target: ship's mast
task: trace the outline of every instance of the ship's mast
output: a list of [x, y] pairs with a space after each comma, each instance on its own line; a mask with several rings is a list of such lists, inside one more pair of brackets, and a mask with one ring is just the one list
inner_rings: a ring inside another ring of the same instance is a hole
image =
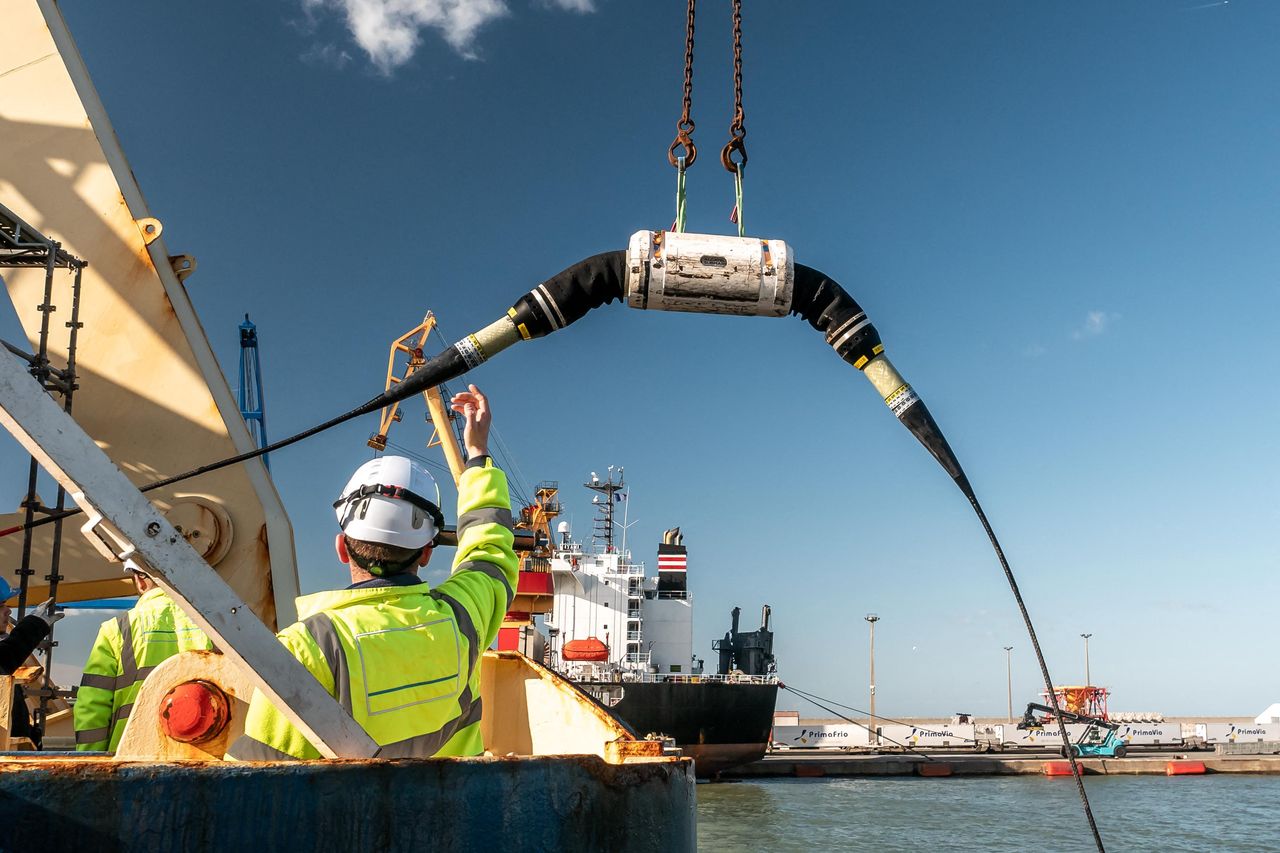
[[585, 487], [599, 493], [593, 501], [596, 511], [596, 515], [593, 522], [593, 533], [592, 538], [593, 546], [603, 546], [604, 553], [614, 553], [614, 506], [619, 499], [614, 495], [625, 490], [624, 471], [623, 467], [608, 466], [607, 479], [601, 480], [596, 473], [592, 472], [590, 481], [583, 483]]

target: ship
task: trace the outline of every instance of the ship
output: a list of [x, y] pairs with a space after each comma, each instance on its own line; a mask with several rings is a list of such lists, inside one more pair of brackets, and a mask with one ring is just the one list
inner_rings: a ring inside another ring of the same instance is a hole
[[[275, 638], [274, 629], [295, 620], [296, 562], [290, 521], [262, 458], [243, 457], [257, 448], [185, 288], [196, 259], [169, 251], [55, 0], [7, 2], [0, 34], [0, 277], [25, 340], [0, 342], [0, 435], [11, 436], [32, 458], [21, 462], [27, 489], [17, 514], [0, 514], [0, 567], [15, 581], [16, 611], [48, 597], [60, 606], [118, 598], [134, 591], [121, 558], [138, 562], [213, 640], [217, 651], [185, 651], [145, 670], [115, 754], [54, 752], [74, 741], [69, 692], [53, 681], [52, 660], [59, 641], [51, 637], [32, 664], [0, 677], [0, 695], [8, 701], [22, 684], [46, 751], [9, 728], [10, 709], [0, 712], [0, 848], [139, 850], [357, 849], [694, 850], [696, 793], [690, 760], [665, 754], [664, 743], [639, 741], [578, 689], [535, 662], [509, 652], [484, 651], [474, 665], [482, 667], [482, 738], [489, 757], [390, 760], [333, 697]], [[251, 694], [265, 693], [324, 755], [347, 761], [224, 763], [225, 748], [242, 733]], [[194, 479], [159, 483], [196, 463], [239, 457]], [[433, 816], [428, 828], [402, 817], [425, 810]], [[73, 504], [86, 514], [63, 522]]]
[[667, 530], [657, 548], [657, 573], [650, 574], [622, 543], [615, 542], [615, 530], [627, 528], [614, 517], [627, 498], [624, 469], [611, 467], [603, 478], [594, 473], [583, 485], [593, 492], [594, 515], [589, 543], [575, 539], [567, 522], [559, 522], [552, 537], [547, 523], [559, 513], [558, 484], [544, 483], [538, 487], [539, 502], [525, 510], [522, 520], [548, 531], [522, 580], [539, 581], [551, 599], [536, 619], [528, 612], [510, 613], [498, 647], [518, 649], [573, 682], [637, 734], [665, 737], [695, 760], [695, 772], [699, 778], [711, 778], [728, 769], [760, 759], [767, 748], [778, 686], [770, 607], [763, 606], [760, 629], [748, 632], [739, 631], [740, 608], [733, 608], [730, 629], [713, 646], [715, 669], [710, 673], [693, 649], [693, 599], [687, 586], [688, 554], [680, 527]]

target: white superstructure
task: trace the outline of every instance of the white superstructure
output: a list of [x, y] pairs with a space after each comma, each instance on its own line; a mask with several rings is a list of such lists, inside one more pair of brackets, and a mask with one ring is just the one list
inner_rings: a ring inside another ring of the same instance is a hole
[[615, 546], [613, 534], [613, 508], [626, 498], [620, 468], [615, 482], [613, 471], [604, 482], [594, 475], [586, 486], [600, 493], [595, 502], [597, 513], [591, 545], [574, 540], [567, 524], [561, 523], [550, 561], [554, 595], [552, 611], [543, 618], [550, 665], [572, 679], [582, 681], [643, 681], [702, 674], [702, 662], [693, 657], [692, 628], [692, 602], [684, 583], [683, 545], [663, 545], [664, 549], [678, 548], [682, 556], [674, 570], [668, 557], [659, 575], [648, 576], [644, 563], [634, 561], [629, 550]]
[[[553, 611], [544, 620], [550, 640], [553, 667], [579, 680], [616, 680], [616, 675], [677, 675], [693, 673], [691, 600], [686, 591], [659, 591], [657, 577], [646, 576], [645, 564], [632, 561], [630, 552], [595, 552], [572, 540], [556, 548], [551, 561], [554, 593]], [[566, 643], [597, 638], [608, 648], [607, 661], [572, 661], [562, 657]]]

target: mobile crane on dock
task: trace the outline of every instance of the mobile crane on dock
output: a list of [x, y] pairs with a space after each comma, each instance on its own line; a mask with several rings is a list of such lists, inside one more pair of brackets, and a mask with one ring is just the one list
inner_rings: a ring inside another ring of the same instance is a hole
[[[1056, 714], [1064, 725], [1070, 723], [1084, 724], [1085, 728], [1070, 746], [1071, 755], [1079, 757], [1124, 758], [1127, 751], [1126, 743], [1117, 735], [1119, 724], [1094, 716], [1079, 714], [1064, 710], [1056, 711], [1049, 706], [1037, 703], [1028, 703], [1023, 719], [1017, 725], [1018, 730], [1043, 729], [1043, 720], [1036, 717], [1036, 712], [1047, 715], [1045, 719], [1053, 719]], [[1061, 748], [1062, 756], [1067, 758], [1067, 746]]]

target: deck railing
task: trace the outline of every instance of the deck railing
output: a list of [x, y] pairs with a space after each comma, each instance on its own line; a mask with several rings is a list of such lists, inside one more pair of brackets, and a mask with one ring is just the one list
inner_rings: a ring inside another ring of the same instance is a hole
[[650, 673], [638, 673], [634, 680], [646, 683], [660, 682], [665, 683], [699, 683], [708, 682], [754, 684], [774, 684], [778, 682], [777, 675], [751, 675], [693, 674], [689, 675]]

